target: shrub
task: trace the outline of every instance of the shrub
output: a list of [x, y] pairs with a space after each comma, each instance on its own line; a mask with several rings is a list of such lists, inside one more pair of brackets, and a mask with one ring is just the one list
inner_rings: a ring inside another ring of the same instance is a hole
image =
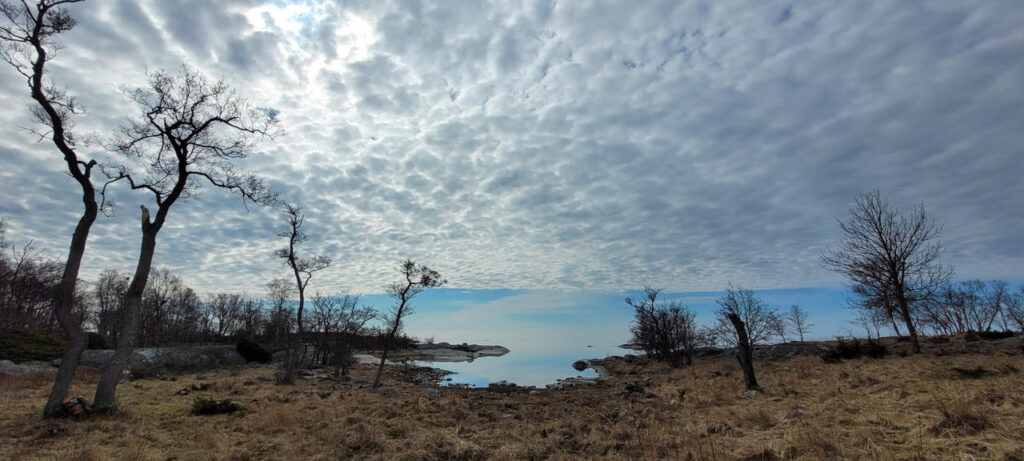
[[874, 359], [879, 359], [885, 357], [889, 352], [887, 347], [883, 344], [877, 341], [869, 339], [862, 349], [864, 355]]
[[977, 336], [981, 339], [988, 340], [993, 340], [1002, 339], [1014, 336], [1015, 332], [1008, 330], [1003, 331], [985, 331], [977, 332]]
[[0, 359], [6, 359], [17, 363], [31, 360], [48, 361], [61, 357], [65, 350], [66, 344], [58, 334], [38, 331], [6, 330], [0, 330]]
[[269, 363], [272, 357], [271, 353], [258, 344], [247, 339], [242, 339], [237, 344], [236, 348], [240, 355], [248, 362]]
[[239, 403], [228, 400], [220, 400], [204, 397], [198, 397], [194, 399], [191, 412], [192, 415], [208, 415], [227, 414], [237, 412], [244, 409]]
[[864, 356], [875, 359], [883, 358], [889, 354], [888, 347], [878, 341], [871, 339], [864, 343], [854, 337], [850, 342], [838, 337], [836, 347], [820, 355], [823, 361], [827, 363], [838, 363], [843, 360], [848, 360], [858, 358]]
[[659, 290], [645, 286], [645, 298], [626, 298], [625, 302], [635, 309], [635, 322], [630, 329], [632, 336], [631, 342], [641, 348], [647, 356], [666, 361], [673, 367], [690, 364], [695, 347], [699, 341], [695, 315], [689, 308], [675, 301], [665, 302], [657, 302]]
[[851, 359], [856, 358], [862, 354], [861, 345], [858, 339], [854, 338], [848, 342], [838, 337], [836, 348], [836, 352], [841, 359]]
[[100, 349], [112, 349], [113, 347], [108, 339], [104, 336], [98, 333], [94, 332], [87, 332], [87, 349], [93, 350]]

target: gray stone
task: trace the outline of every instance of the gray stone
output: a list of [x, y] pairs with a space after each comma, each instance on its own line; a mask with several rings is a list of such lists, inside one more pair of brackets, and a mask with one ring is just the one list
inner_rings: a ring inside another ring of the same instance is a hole
[[386, 386], [380, 386], [375, 388], [371, 388], [373, 392], [378, 394], [391, 396], [396, 394], [397, 392], [394, 387]]
[[446, 361], [450, 362], [471, 361], [477, 358], [502, 356], [508, 353], [510, 350], [502, 346], [478, 345], [463, 344], [459, 345], [450, 345], [446, 343], [439, 343], [435, 344], [418, 344], [419, 353], [423, 356], [422, 360], [429, 361]]
[[440, 396], [440, 392], [438, 389], [432, 388], [424, 388], [423, 393], [426, 397], [431, 398], [436, 398]]
[[[197, 346], [160, 347], [135, 349], [130, 359], [128, 369], [135, 369], [147, 374], [155, 374], [167, 371], [189, 371], [215, 369], [233, 365], [241, 365], [247, 363], [237, 351], [236, 346], [224, 345], [199, 345]], [[114, 354], [114, 350], [87, 350], [82, 355], [80, 365], [95, 368], [106, 368]], [[60, 358], [53, 362], [59, 365]]]
[[559, 379], [553, 384], [547, 386], [548, 389], [561, 389], [594, 385], [598, 383], [598, 378], [570, 377], [572, 378]]
[[51, 363], [39, 361], [28, 361], [16, 364], [9, 360], [0, 360], [0, 373], [11, 375], [18, 375], [27, 373], [46, 372], [51, 372], [56, 370], [51, 364]]

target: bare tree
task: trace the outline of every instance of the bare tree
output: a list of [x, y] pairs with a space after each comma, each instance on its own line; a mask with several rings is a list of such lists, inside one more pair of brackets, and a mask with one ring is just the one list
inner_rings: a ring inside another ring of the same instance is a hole
[[21, 329], [32, 328], [47, 329], [53, 326], [53, 314], [52, 310], [53, 292], [59, 285], [61, 273], [61, 264], [48, 258], [46, 254], [35, 247], [34, 242], [30, 241], [22, 245], [11, 245], [9, 258], [5, 252], [0, 255], [4, 260], [5, 269], [0, 276], [0, 327], [12, 329]]
[[220, 338], [230, 335], [239, 329], [243, 321], [245, 304], [247, 300], [244, 295], [224, 293], [218, 293], [209, 297], [206, 303], [206, 309], [212, 320], [216, 325], [216, 335]]
[[44, 409], [44, 418], [63, 416], [61, 403], [67, 394], [82, 353], [87, 345], [87, 337], [72, 312], [75, 302], [76, 285], [90, 230], [100, 210], [91, 177], [96, 161], [81, 158], [76, 151], [79, 142], [73, 132], [74, 125], [73, 116], [82, 112], [73, 97], [54, 83], [44, 81], [47, 63], [61, 46], [55, 42], [55, 37], [72, 29], [77, 23], [63, 6], [84, 0], [39, 0], [33, 3], [27, 0], [15, 1], [0, 0], [0, 12], [3, 22], [0, 26], [0, 56], [27, 80], [31, 96], [37, 105], [32, 107], [32, 113], [47, 131], [34, 131], [40, 139], [49, 138], [61, 153], [70, 175], [78, 184], [82, 193], [83, 213], [74, 229], [68, 254], [58, 287], [53, 293], [53, 310], [57, 321], [67, 337], [69, 342]]
[[737, 315], [744, 324], [747, 336], [751, 345], [756, 345], [765, 342], [774, 336], [782, 336], [779, 330], [782, 322], [778, 313], [762, 299], [756, 296], [752, 290], [741, 288], [735, 288], [729, 287], [724, 296], [716, 301], [720, 308], [716, 324], [712, 329], [714, 336], [719, 339], [733, 345], [738, 344], [740, 338], [733, 324], [726, 314], [733, 313]]
[[316, 328], [321, 334], [317, 349], [318, 361], [324, 365], [334, 364], [335, 368], [335, 376], [339, 377], [346, 374], [352, 362], [353, 343], [357, 336], [363, 333], [367, 323], [378, 316], [373, 306], [359, 306], [359, 296], [347, 294], [342, 294], [331, 296], [322, 296], [318, 294], [312, 298], [314, 323]]
[[142, 241], [138, 263], [125, 300], [125, 315], [118, 348], [98, 384], [94, 405], [96, 411], [108, 411], [115, 406], [115, 389], [135, 345], [139, 328], [141, 304], [152, 263], [157, 235], [165, 223], [171, 208], [178, 200], [196, 196], [202, 184], [206, 183], [238, 193], [243, 200], [262, 205], [277, 204], [277, 196], [257, 176], [240, 174], [235, 169], [232, 161], [249, 157], [258, 140], [271, 134], [276, 122], [273, 111], [254, 109], [222, 81], [212, 82], [186, 65], [179, 74], [157, 71], [149, 74], [149, 87], [126, 91], [127, 95], [141, 107], [141, 116], [122, 127], [122, 134], [115, 147], [131, 164], [110, 172], [111, 181], [126, 180], [132, 189], [148, 192], [155, 202], [156, 212], [152, 217], [147, 207], [141, 206]]
[[694, 349], [699, 341], [695, 315], [685, 306], [677, 301], [661, 302], [656, 301], [660, 290], [649, 287], [644, 288], [645, 295], [639, 298], [627, 297], [624, 302], [635, 309], [635, 323], [631, 328], [632, 342], [643, 349], [648, 356], [667, 361], [673, 367], [691, 364]]
[[385, 320], [386, 334], [381, 359], [374, 383], [374, 387], [379, 387], [389, 349], [397, 334], [402, 330], [404, 318], [413, 313], [412, 306], [408, 303], [411, 299], [426, 289], [444, 285], [447, 281], [437, 272], [422, 264], [418, 265], [413, 260], [406, 260], [399, 266], [398, 271], [402, 274], [403, 280], [391, 284], [386, 287], [386, 293], [394, 299], [396, 303], [392, 311]]
[[[329, 267], [331, 263], [330, 257], [324, 255], [304, 258], [297, 255], [297, 246], [308, 240], [308, 236], [302, 231], [304, 217], [299, 207], [289, 204], [285, 204], [285, 215], [288, 220], [289, 226], [288, 230], [278, 235], [288, 238], [288, 247], [276, 250], [275, 255], [284, 260], [293, 273], [297, 292], [299, 297], [296, 313], [296, 324], [298, 331], [298, 338], [290, 341], [291, 345], [288, 349], [288, 355], [280, 382], [289, 384], [293, 383], [296, 366], [305, 358], [306, 353], [305, 348], [306, 342], [303, 318], [305, 299], [305, 290], [313, 274]], [[301, 345], [302, 349], [301, 354], [297, 349], [297, 345]]]
[[120, 320], [125, 297], [129, 284], [130, 277], [120, 274], [116, 269], [108, 269], [101, 273], [95, 288], [95, 297], [97, 304], [97, 308], [94, 314], [96, 330], [108, 343], [117, 346], [117, 332], [120, 326]]
[[252, 339], [259, 335], [267, 321], [267, 317], [265, 314], [259, 301], [248, 296], [242, 295], [243, 299], [241, 313], [240, 328], [236, 333], [247, 339]]
[[286, 278], [276, 278], [267, 283], [267, 294], [268, 300], [272, 303], [267, 321], [265, 335], [271, 339], [275, 345], [280, 346], [284, 343], [286, 339], [291, 333], [293, 318], [291, 309], [288, 306], [288, 300], [293, 296], [295, 287]]
[[805, 334], [814, 324], [808, 322], [808, 313], [797, 305], [793, 304], [786, 316], [786, 320], [793, 330], [799, 337], [801, 342], [805, 342]]
[[906, 326], [915, 352], [921, 351], [913, 313], [915, 304], [926, 302], [934, 298], [937, 292], [950, 278], [952, 271], [938, 262], [943, 250], [938, 240], [942, 229], [928, 218], [922, 205], [918, 205], [910, 215], [902, 215], [876, 190], [858, 197], [847, 220], [838, 222], [844, 235], [838, 247], [830, 249], [821, 259], [823, 266], [847, 277], [864, 293], [863, 302], [869, 306], [892, 305]]
[[729, 311], [723, 314], [726, 319], [732, 324], [736, 337], [736, 355], [744, 375], [745, 386], [748, 391], [759, 391], [760, 387], [757, 381], [753, 367], [752, 346], [745, 323], [737, 313]]
[[1024, 332], [1024, 286], [1021, 286], [1018, 293], [1008, 293], [1004, 301], [1004, 309], [1005, 321], [1009, 330], [1010, 325], [1015, 324], [1018, 331]]
[[722, 298], [716, 301], [720, 307], [717, 316], [717, 324], [713, 329], [713, 334], [720, 339], [727, 339], [736, 349], [736, 356], [744, 375], [745, 385], [748, 390], [760, 390], [754, 373], [752, 351], [755, 344], [764, 341], [777, 334], [781, 323], [779, 316], [770, 306], [748, 289], [730, 287]]
[[917, 313], [921, 323], [942, 334], [958, 334], [970, 331], [988, 331], [999, 321], [1004, 329], [1008, 329], [1010, 325], [1007, 307], [1011, 295], [1008, 290], [1006, 282], [995, 280], [986, 282], [978, 280], [968, 280], [960, 282], [947, 284], [940, 289], [937, 296], [925, 303], [921, 303]]
[[[864, 328], [867, 339], [880, 339], [880, 331], [884, 324], [884, 319], [881, 311], [873, 309], [860, 308], [856, 310], [857, 314], [856, 318], [848, 321], [852, 325]], [[851, 333], [850, 336], [854, 337], [855, 335]]]

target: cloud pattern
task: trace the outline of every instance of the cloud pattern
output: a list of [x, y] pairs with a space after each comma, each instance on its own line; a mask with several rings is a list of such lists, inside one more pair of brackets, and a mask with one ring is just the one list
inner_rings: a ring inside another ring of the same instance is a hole
[[[51, 63], [52, 77], [78, 97], [89, 112], [78, 120], [78, 130], [105, 139], [133, 109], [118, 89], [142, 84], [146, 69], [177, 67], [182, 61], [229, 82], [254, 103], [276, 109], [287, 134], [265, 144], [244, 166], [261, 174], [307, 214], [308, 252], [329, 254], [336, 264], [313, 280], [316, 290], [377, 292], [396, 275], [393, 268], [406, 257], [436, 266], [455, 287], [622, 290], [648, 284], [678, 290], [717, 290], [731, 283], [758, 288], [836, 286], [842, 280], [818, 266], [817, 257], [840, 236], [834, 218], [845, 216], [856, 195], [876, 187], [903, 208], [921, 201], [945, 229], [946, 258], [962, 277], [1024, 278], [1024, 191], [1020, 127], [1024, 126], [1024, 13], [1013, 1], [969, 2], [877, 1], [850, 3], [718, 2], [476, 2], [114, 0], [73, 5], [80, 26], [62, 38], [66, 46]], [[272, 254], [286, 222], [274, 210], [246, 210], [234, 196], [208, 188], [202, 196], [176, 207], [160, 237], [155, 264], [169, 267], [201, 292], [246, 290], [257, 294], [270, 278], [288, 275]], [[19, 127], [30, 126], [27, 89], [17, 73], [0, 71], [0, 155], [0, 214], [8, 220], [10, 237], [63, 253], [80, 208], [73, 183], [63, 173], [57, 152]], [[119, 214], [96, 223], [82, 274], [87, 278], [108, 267], [131, 271], [138, 250], [137, 205], [147, 198], [118, 188]], [[100, 158], [107, 156], [99, 142], [85, 151]]]

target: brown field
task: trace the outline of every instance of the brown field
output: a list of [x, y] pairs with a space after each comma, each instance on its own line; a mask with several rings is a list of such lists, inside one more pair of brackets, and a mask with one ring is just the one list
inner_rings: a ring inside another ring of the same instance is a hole
[[[691, 368], [672, 370], [654, 363], [600, 385], [576, 389], [502, 392], [480, 389], [441, 389], [439, 396], [428, 396], [423, 385], [400, 382], [397, 373], [385, 375], [398, 392], [384, 396], [346, 383], [308, 378], [293, 386], [274, 385], [272, 365], [212, 371], [208, 381], [196, 381], [196, 374], [182, 375], [174, 381], [163, 379], [137, 380], [120, 385], [121, 413], [80, 421], [40, 419], [40, 410], [50, 384], [50, 375], [0, 376], [0, 459], [122, 460], [283, 459], [597, 459], [958, 459], [1024, 460], [1024, 355], [1019, 348], [944, 355], [931, 350], [920, 356], [861, 359], [830, 365], [810, 355], [756, 365], [765, 394], [749, 395], [743, 391], [738, 367], [733, 359], [698, 359]], [[243, 414], [191, 417], [190, 408], [197, 395], [238, 401], [247, 409]], [[96, 377], [84, 375], [74, 391], [90, 397]], [[644, 392], [625, 392], [626, 381], [652, 380]], [[353, 370], [354, 380], [369, 379], [373, 369], [364, 365]], [[210, 389], [181, 395], [183, 388], [210, 382]], [[624, 373], [633, 366], [617, 361], [613, 371]]]

